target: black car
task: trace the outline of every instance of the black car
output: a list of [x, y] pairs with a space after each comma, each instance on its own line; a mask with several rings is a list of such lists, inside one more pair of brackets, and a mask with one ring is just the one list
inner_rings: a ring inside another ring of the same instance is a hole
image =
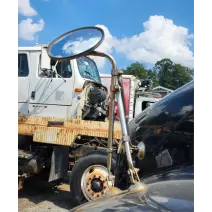
[[146, 174], [151, 175], [168, 168], [184, 165], [193, 165], [194, 159], [194, 81], [192, 81], [176, 90], [148, 108], [136, 117], [129, 123], [129, 127], [131, 134], [132, 143], [135, 145], [142, 141], [145, 145], [145, 156], [143, 160], [140, 160], [135, 156], [135, 166], [140, 169], [139, 173], [140, 177], [144, 177]]
[[192, 81], [168, 95], [156, 103], [149, 107], [136, 117], [129, 123], [129, 128], [131, 135], [132, 145], [139, 145], [142, 141], [145, 146], [145, 156], [142, 161], [134, 154], [135, 167], [140, 169], [139, 174], [141, 181], [147, 183], [149, 190], [145, 193], [133, 193], [126, 192], [112, 197], [108, 197], [82, 205], [71, 211], [97, 211], [101, 212], [124, 211], [194, 211], [194, 189], [193, 185], [194, 181], [194, 82]]

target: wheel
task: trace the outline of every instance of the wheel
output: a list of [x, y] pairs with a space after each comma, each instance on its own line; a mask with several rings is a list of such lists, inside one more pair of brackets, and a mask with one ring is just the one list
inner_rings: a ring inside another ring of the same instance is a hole
[[[108, 175], [107, 166], [107, 155], [102, 154], [98, 153], [93, 153], [93, 154], [85, 156], [79, 159], [73, 168], [72, 171], [70, 179], [70, 189], [72, 193], [72, 195], [75, 200], [76, 204], [80, 204], [102, 197], [107, 190], [108, 190], [111, 185], [109, 185], [107, 179]], [[115, 161], [116, 160], [112, 159], [111, 170], [112, 174], [114, 174], [115, 166]]]

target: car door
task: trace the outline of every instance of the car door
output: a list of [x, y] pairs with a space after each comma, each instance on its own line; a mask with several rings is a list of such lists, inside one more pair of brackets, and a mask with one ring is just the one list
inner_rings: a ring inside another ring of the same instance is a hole
[[31, 74], [30, 70], [30, 66], [29, 53], [25, 51], [20, 51], [18, 54], [18, 110], [19, 114], [23, 115], [27, 115], [28, 113], [28, 109], [30, 90], [30, 74]]
[[30, 103], [29, 107], [30, 115], [47, 116], [51, 116], [63, 118], [69, 116], [70, 109], [71, 109], [73, 93], [74, 85], [74, 73], [71, 62], [69, 61], [58, 62], [57, 64], [53, 64], [52, 69], [55, 65], [58, 75], [55, 73], [46, 71], [42, 71], [40, 67], [41, 55], [36, 63], [33, 67], [38, 68], [34, 72], [33, 78], [31, 81], [31, 86]]

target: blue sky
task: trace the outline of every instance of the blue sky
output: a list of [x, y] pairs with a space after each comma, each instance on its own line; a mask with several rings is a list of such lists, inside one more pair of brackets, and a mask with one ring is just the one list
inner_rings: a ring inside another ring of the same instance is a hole
[[[150, 68], [156, 61], [165, 57], [170, 57], [174, 62], [191, 67], [193, 67], [193, 43], [194, 21], [194, 0], [127, 0], [106, 0], [108, 1], [96, 0], [89, 1], [83, 0], [19, 0], [19, 46], [34, 46], [36, 42], [43, 43], [47, 43], [51, 41], [61, 34], [72, 29], [84, 26], [91, 26], [100, 25], [107, 31], [105, 45], [100, 49], [111, 54], [117, 61], [118, 67], [123, 68], [134, 62], [140, 62]], [[98, 64], [103, 68], [103, 72], [107, 72], [108, 65], [102, 61]]]

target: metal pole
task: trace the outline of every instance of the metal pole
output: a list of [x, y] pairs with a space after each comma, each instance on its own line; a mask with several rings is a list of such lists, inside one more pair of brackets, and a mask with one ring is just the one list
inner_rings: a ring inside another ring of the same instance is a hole
[[112, 152], [113, 133], [114, 131], [114, 114], [115, 98], [115, 94], [117, 91], [118, 105], [120, 115], [120, 119], [123, 137], [122, 138], [122, 142], [124, 143], [129, 169], [131, 182], [134, 184], [136, 181], [140, 181], [140, 180], [133, 166], [132, 158], [131, 154], [130, 145], [130, 139], [128, 131], [127, 123], [125, 117], [125, 109], [124, 100], [121, 92], [124, 92], [120, 89], [123, 89], [123, 85], [118, 86], [118, 79], [120, 79], [120, 74], [117, 69], [116, 66], [115, 60], [110, 55], [100, 52], [94, 51], [89, 54], [90, 55], [99, 56], [108, 58], [112, 65], [112, 69], [111, 74], [112, 75], [111, 80], [110, 94], [109, 113], [109, 119], [108, 140], [108, 156], [107, 165], [109, 176], [109, 181], [112, 181], [110, 173], [111, 168]]
[[114, 117], [115, 99], [115, 94], [116, 90], [115, 89], [117, 81], [117, 76], [118, 72], [116, 68], [116, 64], [115, 61], [112, 56], [109, 55], [101, 52], [94, 51], [88, 54], [90, 55], [104, 57], [106, 57], [110, 61], [112, 65], [111, 78], [110, 94], [109, 113], [109, 120], [108, 139], [108, 144], [107, 148], [108, 154], [107, 163], [107, 167], [109, 175], [109, 180], [112, 181], [110, 173], [111, 173], [111, 169], [112, 153], [113, 131], [114, 133]]
[[111, 86], [110, 87], [110, 95], [109, 112], [109, 122], [108, 139], [108, 161], [107, 159], [108, 172], [110, 173], [111, 168], [112, 152], [113, 149], [112, 148], [113, 135], [114, 129], [114, 116], [115, 100], [115, 92], [116, 76], [112, 74], [115, 72], [116, 71], [112, 70]]
[[122, 97], [121, 91], [120, 91], [115, 95], [117, 95], [118, 105], [120, 117], [121, 126], [122, 130], [123, 140], [125, 148], [128, 164], [130, 168], [134, 166], [133, 165], [130, 149], [129, 141], [128, 137], [129, 138], [127, 125], [125, 117], [124, 108], [123, 110], [124, 106], [124, 103]]

